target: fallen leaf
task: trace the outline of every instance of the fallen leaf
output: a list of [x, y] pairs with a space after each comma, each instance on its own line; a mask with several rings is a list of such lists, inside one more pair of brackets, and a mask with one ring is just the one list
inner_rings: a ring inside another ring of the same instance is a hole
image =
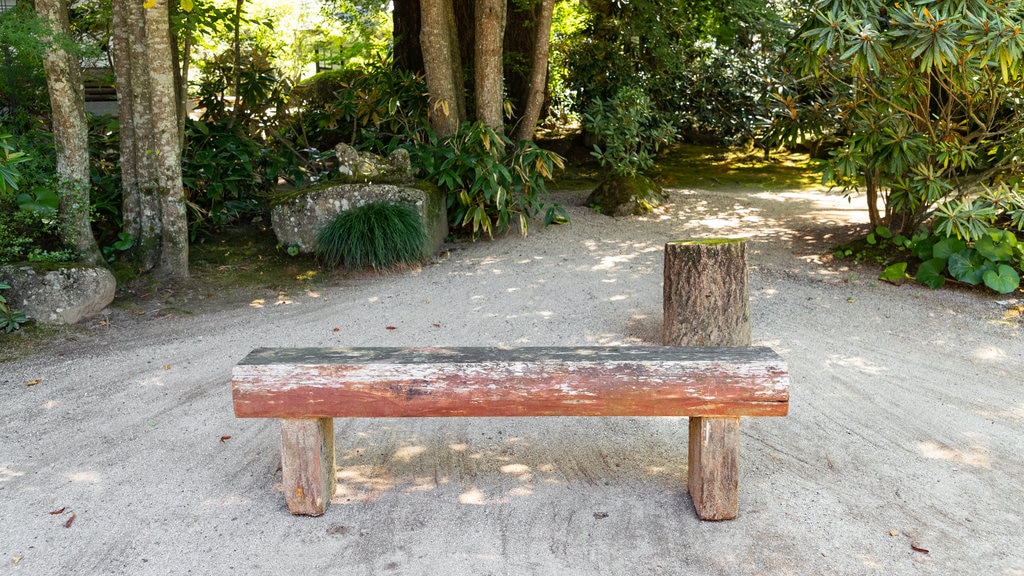
[[890, 536], [894, 537], [898, 535], [898, 532], [895, 530], [890, 530], [889, 535], [890, 533]]
[[442, 327], [441, 326], [439, 323], [435, 323], [434, 325], [433, 323], [433, 327], [438, 328]]
[[232, 436], [228, 435], [224, 435], [220, 437], [220, 442], [223, 443], [232, 438]]
[[600, 520], [600, 519], [604, 519], [609, 517], [609, 514], [605, 512], [597, 512], [593, 514], [594, 518]]
[[349, 528], [345, 526], [341, 525], [333, 525], [327, 529], [327, 534], [332, 534], [343, 535], [349, 533]]
[[168, 364], [164, 366], [165, 371], [166, 370], [170, 370], [171, 369], [171, 365]]
[[58, 515], [64, 513], [66, 509], [66, 507], [65, 507], [60, 508], [60, 509], [49, 512], [50, 515]]
[[131, 313], [134, 315], [141, 316], [146, 314], [145, 311], [132, 311]]
[[72, 524], [76, 518], [76, 514], [72, 513], [68, 520], [66, 522], [64, 526], [66, 528], [70, 528]]
[[386, 326], [386, 329], [389, 330], [395, 330], [398, 329], [394, 326]]
[[103, 320], [100, 320], [98, 324], [100, 325], [98, 326], [106, 326], [108, 325], [107, 321]]
[[17, 564], [21, 561], [23, 557], [19, 556], [15, 556], [17, 557], [13, 557], [12, 560], [13, 564]]
[[856, 298], [852, 297], [848, 297], [850, 298], [847, 298], [847, 302], [850, 303], [854, 303], [856, 302]]
[[334, 327], [333, 330], [333, 332], [339, 332], [340, 330], [340, 328], [338, 327]]
[[929, 550], [922, 548], [918, 546], [913, 543], [911, 543], [911, 547], [914, 551], [925, 554], [929, 554], [930, 552]]
[[212, 293], [207, 293], [206, 297], [209, 298], [213, 298], [215, 295]]
[[33, 386], [41, 382], [41, 379], [33, 379], [35, 380], [26, 381], [25, 384], [27, 386]]

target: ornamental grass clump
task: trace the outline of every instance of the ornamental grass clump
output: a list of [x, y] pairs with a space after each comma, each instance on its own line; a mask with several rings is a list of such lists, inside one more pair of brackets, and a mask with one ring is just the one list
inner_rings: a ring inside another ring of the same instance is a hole
[[335, 267], [342, 264], [349, 269], [361, 269], [371, 267], [377, 270], [385, 269], [400, 263], [408, 263], [418, 260], [422, 255], [426, 237], [420, 215], [414, 208], [405, 204], [376, 202], [364, 205], [342, 213], [317, 234], [314, 249], [317, 258], [324, 266]]

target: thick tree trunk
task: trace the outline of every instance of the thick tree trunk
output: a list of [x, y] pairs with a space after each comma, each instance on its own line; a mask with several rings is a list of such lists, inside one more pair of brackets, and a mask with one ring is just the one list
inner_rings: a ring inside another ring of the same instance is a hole
[[462, 119], [460, 109], [465, 109], [462, 103], [462, 86], [456, 38], [452, 34], [454, 19], [452, 15], [451, 0], [421, 0], [421, 33], [420, 37], [431, 111], [431, 122], [435, 132], [442, 137], [453, 135], [457, 132]]
[[502, 54], [505, 20], [505, 0], [477, 0], [476, 12], [474, 72], [475, 80], [474, 92], [476, 108], [476, 119], [500, 133], [503, 129], [503, 77]]
[[421, 20], [419, 0], [393, 0], [393, 27], [394, 67], [399, 70], [404, 70], [419, 74], [424, 72], [423, 56], [420, 40]]
[[547, 90], [547, 77], [551, 30], [553, 14], [554, 0], [541, 0], [538, 19], [536, 23], [536, 36], [532, 58], [531, 72], [529, 78], [529, 90], [526, 96], [524, 106], [515, 133], [515, 140], [533, 140]]
[[60, 234], [64, 243], [73, 249], [82, 261], [93, 264], [105, 264], [91, 230], [90, 219], [90, 189], [88, 131], [84, 105], [84, 91], [78, 59], [63, 49], [55, 37], [69, 35], [68, 9], [64, 0], [36, 0], [36, 9], [40, 16], [49, 22], [53, 34], [44, 58], [51, 108], [58, 180]]
[[[665, 247], [664, 278], [664, 313], [663, 346], [750, 346], [751, 338], [747, 271], [744, 239], [710, 239], [706, 240], [667, 243]], [[704, 520], [725, 520], [735, 518], [738, 513], [739, 455], [740, 421], [739, 417], [694, 417], [689, 420], [688, 488], [697, 514]]]
[[188, 229], [181, 169], [181, 147], [178, 136], [178, 124], [174, 67], [170, 33], [168, 0], [156, 0], [155, 5], [146, 10], [147, 49], [150, 59], [149, 71], [156, 164], [161, 220], [160, 272], [166, 278], [179, 280], [188, 278]]
[[132, 256], [138, 271], [150, 271], [157, 266], [160, 259], [162, 230], [153, 141], [153, 126], [151, 94], [148, 70], [149, 62], [145, 24], [146, 12], [141, 3], [129, 0], [113, 0], [112, 7], [114, 38], [113, 52], [115, 69], [115, 82], [119, 105], [123, 209], [123, 230], [135, 238]]

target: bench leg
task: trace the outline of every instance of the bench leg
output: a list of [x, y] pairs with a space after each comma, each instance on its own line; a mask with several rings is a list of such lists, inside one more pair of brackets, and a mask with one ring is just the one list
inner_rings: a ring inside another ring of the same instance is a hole
[[740, 426], [740, 417], [691, 417], [689, 422], [688, 471], [688, 488], [698, 516], [703, 520], [732, 520], [738, 515], [738, 473]]
[[336, 488], [333, 418], [321, 418], [319, 419], [281, 419], [281, 450], [284, 494], [291, 514], [302, 515], [321, 516], [327, 508]]

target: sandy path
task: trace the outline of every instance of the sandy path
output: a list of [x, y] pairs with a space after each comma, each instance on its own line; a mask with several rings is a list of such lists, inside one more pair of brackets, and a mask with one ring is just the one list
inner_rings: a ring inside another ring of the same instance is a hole
[[[1003, 321], [999, 297], [877, 283], [872, 272], [819, 263], [816, 256], [865, 217], [858, 205], [815, 193], [675, 192], [670, 208], [657, 217], [613, 220], [571, 205], [573, 224], [488, 243], [455, 246], [448, 256], [412, 274], [349, 281], [318, 292], [289, 294], [291, 304], [237, 307], [207, 314], [111, 327], [66, 343], [60, 352], [0, 365], [4, 419], [0, 427], [0, 574], [473, 574], [1024, 574], [1024, 397], [1021, 323]], [[792, 377], [791, 416], [743, 420], [740, 519], [720, 524], [697, 521], [685, 491], [686, 425], [681, 419], [476, 419], [337, 421], [340, 490], [323, 518], [291, 518], [275, 485], [280, 480], [276, 422], [233, 418], [228, 381], [232, 365], [256, 346], [654, 344], [660, 335], [662, 246], [670, 239], [713, 235], [749, 236], [754, 343], [772, 345], [789, 360]], [[580, 193], [562, 193], [563, 203], [579, 204]]]

